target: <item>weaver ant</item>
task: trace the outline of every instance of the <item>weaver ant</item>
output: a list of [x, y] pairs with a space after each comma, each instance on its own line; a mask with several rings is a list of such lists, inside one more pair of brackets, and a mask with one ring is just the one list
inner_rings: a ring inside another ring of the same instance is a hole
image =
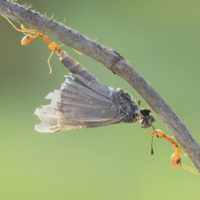
[[[152, 124], [148, 127], [151, 127], [153, 131], [153, 134], [149, 133], [148, 131], [143, 128], [142, 128], [145, 133], [151, 136], [152, 136], [151, 145], [151, 155], [155, 154], [154, 153], [153, 148], [153, 139], [155, 135], [158, 138], [163, 138], [173, 146], [174, 152], [171, 157], [171, 162], [174, 169], [178, 168], [179, 166], [186, 170], [191, 172], [195, 174], [200, 176], [200, 172], [199, 171], [188, 166], [183, 165], [181, 161], [181, 158], [187, 156], [187, 154], [181, 154], [181, 148], [177, 142], [176, 142], [174, 137], [170, 137], [168, 136], [162, 131], [154, 128]], [[141, 104], [141, 102], [140, 98], [137, 102], [140, 108]], [[148, 112], [150, 115], [151, 110], [148, 108], [147, 107], [146, 111], [150, 111]]]
[[[181, 158], [187, 156], [187, 154], [181, 154], [181, 148], [178, 143], [174, 140], [174, 137], [170, 137], [166, 135], [163, 131], [156, 129], [152, 126], [151, 127], [153, 131], [153, 135], [148, 132], [145, 129], [144, 131], [152, 136], [152, 139], [155, 135], [158, 138], [163, 138], [173, 146], [174, 152], [171, 157], [171, 162], [174, 169], [178, 168], [179, 166], [184, 169], [193, 173], [199, 176], [200, 176], [200, 175], [199, 171], [188, 166], [183, 165], [181, 161]], [[153, 148], [151, 151], [152, 155], [153, 153]]]
[[47, 35], [43, 35], [43, 34], [35, 30], [27, 29], [25, 28], [23, 24], [19, 25], [21, 26], [21, 29], [17, 28], [7, 17], [3, 16], [11, 25], [16, 31], [21, 32], [25, 35], [22, 39], [21, 41], [21, 45], [25, 46], [29, 45], [33, 42], [35, 38], [39, 38], [43, 40], [43, 42], [47, 44], [49, 49], [51, 52], [51, 53], [47, 61], [48, 63], [49, 69], [49, 73], [52, 74], [52, 68], [50, 64], [50, 60], [54, 52], [58, 53], [60, 49], [61, 46], [63, 46], [63, 44], [59, 45], [57, 43], [53, 42], [50, 41]]

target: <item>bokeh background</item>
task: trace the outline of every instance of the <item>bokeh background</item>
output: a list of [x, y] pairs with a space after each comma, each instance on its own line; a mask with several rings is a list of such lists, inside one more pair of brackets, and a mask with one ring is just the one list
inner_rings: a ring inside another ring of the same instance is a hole
[[[115, 200], [174, 199], [181, 200], [200, 198], [199, 186], [200, 182], [199, 177], [181, 169], [174, 170], [171, 165], [170, 158], [173, 151], [172, 147], [163, 140], [154, 140], [155, 156], [150, 156], [150, 137], [142, 132], [137, 124], [117, 124], [103, 127], [49, 134], [41, 134], [34, 131], [34, 127], [39, 121], [33, 111], [40, 105], [49, 103], [43, 97], [54, 89], [59, 88], [64, 79], [64, 75], [68, 73], [64, 67], [60, 64], [56, 55], [52, 58], [53, 75], [49, 75], [47, 61], [50, 52], [45, 44], [39, 39], [27, 47], [20, 46], [20, 41], [23, 35], [15, 31], [4, 19], [0, 17], [0, 42], [1, 46], [0, 61], [0, 193], [0, 199], [9, 200], [45, 200], [65, 199], [76, 200]], [[199, 76], [200, 72], [200, 0], [125, 0], [121, 1], [111, 0], [59, 0], [55, 1], [19, 0], [21, 4], [31, 4], [33, 9], [51, 16], [62, 22], [66, 19], [65, 24], [106, 46], [111, 47], [120, 53], [136, 67], [152, 84], [174, 109], [197, 140], [200, 142], [199, 124], [200, 100], [199, 88], [200, 80]], [[109, 86], [126, 89], [136, 100], [141, 97], [124, 81], [87, 56], [80, 56], [68, 47], [64, 47], [68, 52], [97, 76], [100, 81]], [[157, 116], [155, 126], [171, 135]], [[183, 163], [193, 166], [189, 158], [184, 158]], [[147, 106], [143, 100], [143, 107]]]

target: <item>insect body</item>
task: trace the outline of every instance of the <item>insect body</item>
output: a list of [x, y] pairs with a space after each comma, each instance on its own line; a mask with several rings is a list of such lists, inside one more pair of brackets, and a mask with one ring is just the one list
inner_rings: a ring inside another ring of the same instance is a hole
[[129, 94], [120, 89], [116, 91], [107, 87], [99, 82], [96, 78], [81, 65], [67, 54], [67, 53], [59, 49], [58, 54], [60, 55], [61, 61], [72, 73], [70, 76], [67, 76], [65, 81], [60, 90], [56, 90], [45, 97], [51, 100], [51, 104], [37, 109], [35, 113], [42, 120], [41, 124], [36, 126], [36, 130], [40, 132], [53, 132], [81, 128], [102, 126], [115, 123], [124, 122], [128, 123], [133, 122], [140, 121], [141, 127], [146, 128], [150, 127], [155, 120], [154, 119], [150, 111], [146, 109], [140, 109], [136, 103], [131, 98]]

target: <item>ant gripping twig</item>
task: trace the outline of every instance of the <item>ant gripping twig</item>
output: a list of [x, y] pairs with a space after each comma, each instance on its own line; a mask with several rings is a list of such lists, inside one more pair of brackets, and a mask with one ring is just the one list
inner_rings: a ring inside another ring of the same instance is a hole
[[3, 16], [11, 25], [16, 31], [21, 32], [25, 35], [22, 39], [21, 41], [21, 45], [25, 46], [29, 45], [33, 42], [35, 38], [39, 38], [43, 40], [44, 43], [48, 44], [48, 47], [51, 52], [51, 53], [47, 61], [48, 63], [49, 69], [49, 73], [52, 74], [52, 68], [50, 64], [50, 61], [52, 57], [54, 52], [58, 53], [58, 50], [59, 52], [61, 46], [63, 46], [63, 44], [59, 45], [57, 43], [53, 42], [50, 41], [47, 35], [43, 35], [43, 34], [35, 30], [27, 29], [25, 28], [23, 24], [19, 25], [21, 26], [21, 29], [17, 28], [7, 17]]
[[164, 132], [160, 130], [156, 130], [153, 126], [151, 126], [156, 137], [159, 138], [163, 138], [172, 145], [173, 149], [174, 149], [174, 153], [172, 154], [171, 159], [172, 165], [174, 169], [178, 168], [179, 166], [186, 170], [191, 172], [195, 174], [200, 176], [200, 175], [199, 171], [188, 166], [183, 165], [181, 161], [181, 158], [185, 156], [187, 156], [187, 154], [183, 154], [182, 156], [181, 152], [181, 148], [178, 143], [174, 140], [174, 137], [170, 137], [166, 135], [165, 134]]

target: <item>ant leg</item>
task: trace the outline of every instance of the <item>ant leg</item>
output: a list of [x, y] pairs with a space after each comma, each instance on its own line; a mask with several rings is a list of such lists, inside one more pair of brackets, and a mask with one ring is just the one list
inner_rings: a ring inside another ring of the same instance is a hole
[[[182, 154], [181, 157], [186, 157], [192, 153], [192, 150], [191, 152]], [[180, 148], [182, 148], [181, 146]]]
[[52, 74], [52, 68], [50, 62], [51, 57], [52, 58], [54, 52], [52, 51], [47, 61], [48, 62], [49, 70], [49, 74]]
[[[192, 154], [193, 151], [188, 152], [190, 153], [185, 153], [180, 156], [182, 157], [186, 157], [191, 154]], [[182, 147], [184, 146], [180, 146], [180, 149], [184, 148]]]
[[153, 137], [154, 137], [154, 134], [152, 134], [147, 131], [143, 128], [141, 129], [147, 134]]
[[4, 16], [1, 17], [3, 17], [7, 20], [14, 29], [19, 32], [24, 32], [22, 30], [17, 28], [11, 21], [11, 20]]
[[65, 45], [63, 42], [62, 44], [58, 45], [59, 48]]
[[21, 32], [26, 35], [31, 34], [35, 35], [35, 32], [31, 30], [26, 29], [24, 26], [24, 25], [21, 24], [21, 29], [17, 28], [11, 21], [11, 20], [4, 16], [1, 17], [4, 17], [8, 22], [16, 31]]
[[192, 168], [191, 167], [180, 164], [180, 167], [183, 168], [183, 169], [195, 174], [199, 176], [200, 176], [200, 172], [196, 169]]
[[73, 51], [74, 51], [81, 56], [83, 55], [83, 53], [73, 48], [72, 47]]
[[182, 154], [181, 157], [187, 157], [188, 155], [188, 153], [184, 153], [186, 154]]
[[26, 29], [23, 24], [20, 24], [21, 28], [21, 31], [19, 32], [21, 32], [25, 35], [30, 35], [35, 38], [37, 37], [37, 35], [36, 31], [32, 30]]

